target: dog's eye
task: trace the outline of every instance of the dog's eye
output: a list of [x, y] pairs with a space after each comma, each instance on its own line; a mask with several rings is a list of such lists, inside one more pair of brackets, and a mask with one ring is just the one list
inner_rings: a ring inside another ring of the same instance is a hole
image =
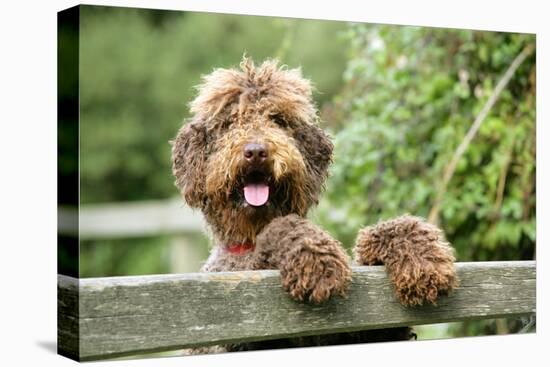
[[288, 127], [288, 124], [284, 117], [279, 114], [274, 114], [276, 115], [271, 115], [270, 117], [272, 121], [281, 127]]

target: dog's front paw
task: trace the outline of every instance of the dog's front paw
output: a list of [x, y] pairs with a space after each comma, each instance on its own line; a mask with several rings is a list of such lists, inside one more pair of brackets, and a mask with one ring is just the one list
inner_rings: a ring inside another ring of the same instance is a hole
[[402, 261], [399, 265], [392, 266], [389, 271], [391, 280], [395, 287], [396, 294], [399, 300], [403, 305], [410, 306], [420, 305], [426, 302], [435, 304], [438, 297], [442, 295], [446, 295], [459, 285], [453, 261], [433, 262], [428, 260], [410, 259], [406, 261]]
[[359, 233], [354, 250], [355, 260], [359, 265], [371, 265], [384, 264], [395, 289], [396, 295], [401, 303], [408, 306], [420, 305], [426, 302], [434, 304], [439, 296], [447, 294], [459, 285], [454, 264], [454, 250], [444, 238], [443, 233], [438, 227], [425, 221], [423, 218], [405, 215], [397, 218], [364, 228]]
[[327, 300], [332, 296], [337, 295], [344, 296], [351, 280], [351, 270], [348, 257], [344, 251], [334, 239], [323, 239], [323, 241], [329, 241], [335, 243], [315, 243], [315, 240], [308, 238], [304, 238], [302, 245], [291, 250], [286, 257], [286, 261], [281, 268], [282, 286], [294, 298], [301, 301], [307, 300], [314, 303], [321, 303]]

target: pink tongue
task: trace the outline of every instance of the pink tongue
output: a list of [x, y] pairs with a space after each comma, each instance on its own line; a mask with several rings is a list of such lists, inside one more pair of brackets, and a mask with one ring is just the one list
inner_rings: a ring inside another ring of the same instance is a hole
[[260, 206], [264, 205], [267, 201], [269, 196], [269, 186], [265, 184], [261, 183], [259, 184], [249, 184], [245, 185], [244, 190], [244, 195], [247, 203], [253, 206]]

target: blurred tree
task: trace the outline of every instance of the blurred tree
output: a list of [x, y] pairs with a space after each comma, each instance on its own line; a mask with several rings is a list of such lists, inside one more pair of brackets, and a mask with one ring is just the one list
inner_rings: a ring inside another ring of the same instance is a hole
[[[81, 9], [80, 25], [80, 201], [84, 204], [90, 203], [167, 198], [178, 194], [171, 171], [170, 147], [168, 141], [174, 138], [188, 112], [187, 105], [195, 94], [194, 86], [200, 82], [200, 76], [218, 67], [237, 66], [245, 52], [259, 62], [266, 58], [276, 57], [291, 67], [302, 66], [304, 75], [314, 80], [318, 92], [315, 96], [319, 105], [330, 100], [341, 88], [348, 42], [343, 36], [347, 24], [338, 22], [204, 13], [92, 6], [83, 5]], [[171, 272], [170, 249], [173, 241], [165, 235], [151, 238], [140, 238], [81, 242], [81, 277]], [[199, 248], [208, 249], [204, 239], [191, 238]], [[193, 263], [189, 265], [198, 271], [200, 264]], [[323, 44], [322, 53], [318, 47]]]
[[[340, 124], [335, 126], [335, 160], [327, 192], [317, 213], [318, 220], [350, 247], [358, 230], [362, 226], [405, 213], [427, 217], [432, 207], [446, 167], [499, 80], [517, 55], [529, 44], [534, 44], [534, 35], [409, 27], [354, 25], [347, 32], [353, 47], [345, 74], [346, 86], [325, 114]], [[448, 238], [456, 248], [460, 261], [530, 259], [534, 256], [535, 232], [535, 57], [532, 53], [519, 67], [482, 124], [478, 132], [460, 160], [443, 198], [439, 220]]]
[[217, 67], [237, 66], [245, 52], [259, 61], [269, 57], [280, 56], [282, 62], [292, 67], [302, 66], [304, 75], [314, 80], [319, 92], [316, 97], [319, 104], [331, 99], [341, 87], [345, 61], [346, 40], [338, 35], [345, 31], [346, 23], [338, 22], [232, 15], [163, 11], [137, 9], [81, 6], [80, 68], [80, 127], [81, 203], [164, 198], [177, 195], [171, 172], [169, 140], [174, 138], [187, 112], [187, 103], [195, 96], [193, 86], [200, 82], [200, 76]]
[[[352, 47], [346, 71], [344, 89], [324, 111], [325, 119], [332, 122], [335, 133], [335, 161], [326, 194], [313, 217], [351, 249], [359, 227], [406, 213], [437, 219], [449, 240], [456, 248], [458, 261], [533, 259], [535, 251], [535, 56], [530, 53], [514, 73], [457, 163], [448, 185], [443, 179], [457, 150], [503, 75], [519, 54], [534, 46], [534, 35], [409, 27], [354, 25], [349, 28], [348, 34]], [[524, 322], [516, 319], [485, 320], [451, 324], [446, 332], [451, 336], [498, 334], [516, 332], [524, 327]]]

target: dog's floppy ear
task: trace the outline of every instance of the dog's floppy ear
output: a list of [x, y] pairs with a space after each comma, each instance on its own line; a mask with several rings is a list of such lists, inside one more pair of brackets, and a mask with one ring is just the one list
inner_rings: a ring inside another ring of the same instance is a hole
[[329, 136], [315, 123], [308, 123], [299, 127], [294, 130], [294, 139], [299, 143], [298, 146], [307, 162], [308, 169], [313, 176], [316, 186], [314, 191], [318, 192], [328, 176], [328, 168], [332, 161], [333, 148], [333, 144]]
[[190, 207], [198, 208], [202, 206], [205, 198], [205, 176], [206, 154], [207, 135], [205, 123], [200, 118], [196, 118], [183, 126], [179, 131], [176, 138], [172, 143], [172, 169], [173, 173], [176, 178], [176, 185], [180, 190], [182, 196]]

